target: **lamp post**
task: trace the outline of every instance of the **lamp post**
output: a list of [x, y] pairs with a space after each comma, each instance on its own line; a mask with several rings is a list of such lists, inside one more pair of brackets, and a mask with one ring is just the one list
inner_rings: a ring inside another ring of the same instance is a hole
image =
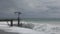
[[17, 16], [18, 22], [18, 26], [20, 26], [20, 20], [19, 15], [20, 17], [21, 12], [15, 12], [13, 13], [18, 14], [18, 18]]

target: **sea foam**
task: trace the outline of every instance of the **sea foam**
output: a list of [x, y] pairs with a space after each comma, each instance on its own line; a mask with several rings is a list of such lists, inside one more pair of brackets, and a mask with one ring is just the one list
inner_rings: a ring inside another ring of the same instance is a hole
[[[55, 24], [54, 22], [54, 24], [50, 23], [34, 23], [30, 22], [32, 23], [29, 22], [29, 23], [25, 21], [21, 21], [22, 25], [22, 28], [27, 28], [32, 30], [37, 31], [41, 33], [41, 32], [47, 34], [60, 34], [60, 25], [59, 24]], [[6, 24], [4, 26], [8, 24], [6, 22], [4, 23], [5, 22], [1, 23], [0, 24]], [[17, 22], [14, 22], [14, 24], [17, 24]], [[21, 28], [20, 26], [19, 30]], [[10, 23], [9, 21], [8, 23]], [[0, 29], [1, 29], [1, 28], [0, 27]], [[23, 31], [24, 31], [24, 30], [23, 29]]]

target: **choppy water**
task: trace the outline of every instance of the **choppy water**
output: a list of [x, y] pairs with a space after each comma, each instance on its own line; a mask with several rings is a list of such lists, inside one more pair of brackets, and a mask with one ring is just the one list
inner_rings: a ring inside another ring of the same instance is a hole
[[[23, 19], [22, 21], [26, 23], [35, 23], [33, 29], [34, 30], [46, 33], [47, 34], [60, 34], [60, 19], [38, 19], [40, 18], [36, 19], [32, 18], [33, 19]], [[29, 25], [29, 27], [31, 26], [33, 25]]]
[[[23, 19], [22, 18], [21, 23], [23, 23], [23, 29], [24, 27], [31, 28], [33, 30], [40, 32], [42, 32], [46, 34], [60, 34], [60, 19], [35, 19], [31, 18], [33, 19]], [[1, 22], [0, 24], [8, 24], [5, 22]], [[17, 21], [14, 21], [14, 23], [17, 23]]]

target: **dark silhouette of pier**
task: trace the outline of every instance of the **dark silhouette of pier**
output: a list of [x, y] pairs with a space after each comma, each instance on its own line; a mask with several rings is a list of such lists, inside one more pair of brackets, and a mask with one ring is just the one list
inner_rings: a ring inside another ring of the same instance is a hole
[[[17, 14], [17, 19], [0, 19], [0, 21], [10, 21], [11, 25], [10, 23], [10, 26], [13, 26], [13, 21], [18, 21], [18, 24], [16, 25], [21, 26], [20, 19], [21, 21], [20, 16], [21, 12], [20, 11], [18, 13], [18, 8], [16, 12], [13, 13]], [[20, 9], [21, 9], [20, 7], [19, 11]]]
[[[18, 19], [0, 19], [0, 21], [6, 21], [6, 22], [10, 21], [10, 26], [13, 26], [13, 24], [14, 26], [13, 21], [18, 21]], [[20, 24], [17, 24], [18, 27]], [[19, 21], [18, 23], [20, 23]], [[19, 20], [20, 20], [20, 19], [19, 18]]]
[[20, 16], [21, 12], [15, 12], [13, 13], [17, 14], [18, 18], [17, 16], [17, 19], [0, 19], [0, 21], [10, 21], [11, 25], [10, 23], [10, 26], [13, 26], [13, 21], [18, 21], [18, 24], [16, 25], [21, 26], [20, 23]]

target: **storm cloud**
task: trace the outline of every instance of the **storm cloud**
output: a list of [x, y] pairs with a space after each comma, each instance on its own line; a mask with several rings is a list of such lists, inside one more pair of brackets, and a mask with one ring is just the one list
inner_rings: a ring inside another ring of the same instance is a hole
[[[9, 18], [7, 17], [12, 18], [17, 16], [13, 13], [16, 12], [17, 8], [20, 9], [18, 11], [22, 12], [21, 17], [24, 18], [60, 18], [60, 3], [59, 5], [60, 1], [60, 0], [0, 0], [0, 17], [3, 18], [1, 17], [6, 18], [4, 17]], [[23, 10], [22, 11], [22, 9], [23, 9]]]

